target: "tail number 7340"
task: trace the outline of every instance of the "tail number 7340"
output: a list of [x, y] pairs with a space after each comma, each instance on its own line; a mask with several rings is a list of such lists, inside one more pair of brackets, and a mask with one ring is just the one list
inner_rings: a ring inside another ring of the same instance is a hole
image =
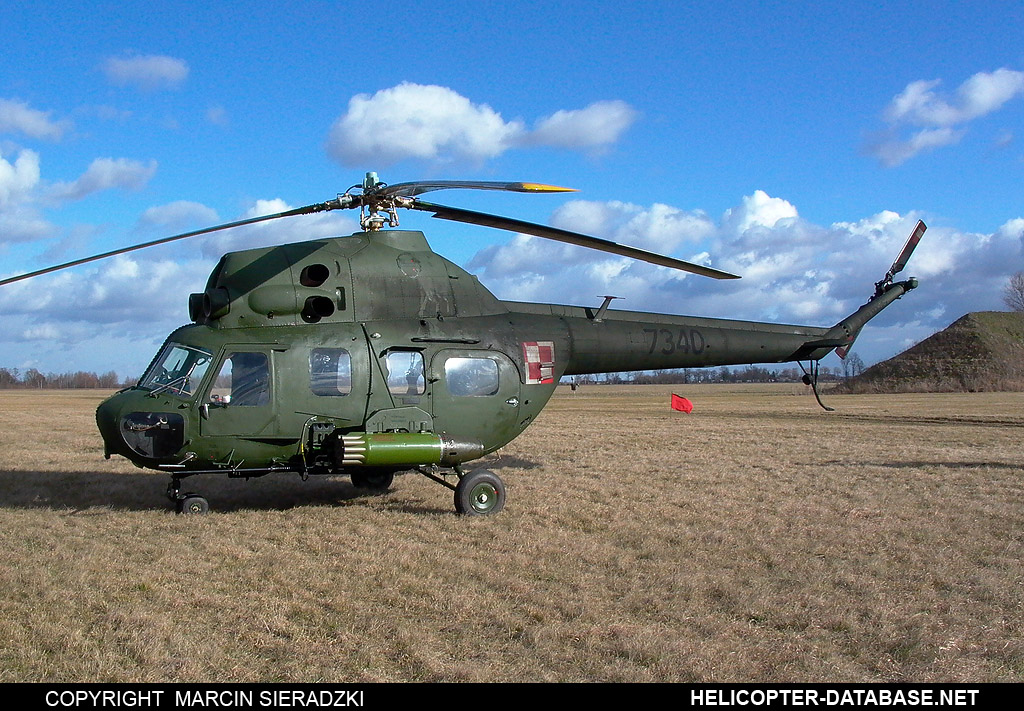
[[649, 328], [642, 331], [649, 339], [649, 354], [659, 352], [664, 355], [670, 355], [677, 352], [698, 354], [703, 352], [706, 346], [705, 339], [698, 329], [689, 328], [668, 329], [664, 328], [658, 329]]

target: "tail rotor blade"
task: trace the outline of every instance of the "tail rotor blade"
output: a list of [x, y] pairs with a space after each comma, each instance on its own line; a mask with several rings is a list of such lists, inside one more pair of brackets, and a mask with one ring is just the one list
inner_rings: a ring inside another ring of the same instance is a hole
[[914, 230], [911, 234], [900, 253], [887, 274], [891, 278], [903, 270], [928, 227], [924, 222], [919, 220]]

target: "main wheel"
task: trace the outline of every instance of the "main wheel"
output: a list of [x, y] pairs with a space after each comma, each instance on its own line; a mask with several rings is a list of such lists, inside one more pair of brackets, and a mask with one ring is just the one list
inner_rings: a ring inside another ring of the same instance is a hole
[[455, 507], [458, 513], [468, 515], [489, 515], [499, 512], [504, 506], [506, 495], [504, 482], [494, 473], [485, 469], [480, 469], [472, 472], [462, 477], [456, 486], [454, 495]]
[[386, 491], [391, 487], [394, 477], [394, 472], [388, 471], [371, 471], [369, 472], [353, 472], [351, 475], [351, 480], [354, 487], [361, 489], [365, 489], [375, 491]]
[[188, 514], [192, 515], [205, 514], [209, 512], [209, 505], [206, 499], [196, 494], [186, 494], [179, 499], [177, 503], [177, 512], [181, 514]]

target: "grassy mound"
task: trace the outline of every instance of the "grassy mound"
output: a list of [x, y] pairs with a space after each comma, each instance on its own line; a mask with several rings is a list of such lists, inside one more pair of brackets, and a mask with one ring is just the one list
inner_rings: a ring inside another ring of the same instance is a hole
[[933, 335], [895, 357], [872, 366], [840, 386], [841, 391], [853, 393], [914, 392], [1011, 391], [1024, 391], [1024, 312], [976, 312], [964, 315], [944, 330]]

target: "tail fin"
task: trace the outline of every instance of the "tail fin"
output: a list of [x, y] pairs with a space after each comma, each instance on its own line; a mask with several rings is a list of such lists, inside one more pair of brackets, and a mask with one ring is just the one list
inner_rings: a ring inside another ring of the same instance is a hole
[[920, 219], [897, 257], [883, 279], [875, 283], [875, 293], [864, 306], [834, 326], [823, 340], [831, 338], [841, 341], [841, 345], [836, 346], [835, 351], [844, 360], [851, 350], [854, 342], [865, 324], [893, 301], [912, 289], [916, 288], [918, 284], [914, 277], [902, 282], [893, 283], [894, 276], [903, 270], [928, 227]]

